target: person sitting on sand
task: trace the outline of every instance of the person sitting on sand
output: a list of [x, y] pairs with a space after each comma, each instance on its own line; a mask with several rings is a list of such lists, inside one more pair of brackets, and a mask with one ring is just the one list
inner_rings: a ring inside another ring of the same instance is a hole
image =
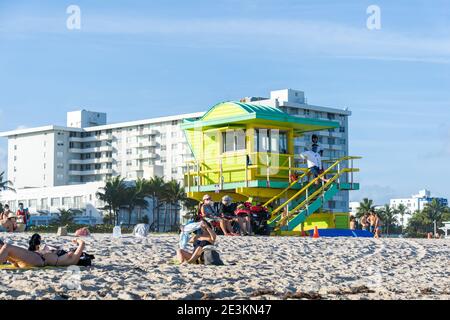
[[232, 203], [232, 198], [227, 195], [222, 198], [222, 200], [219, 205], [218, 212], [221, 218], [220, 225], [221, 228], [225, 236], [229, 236], [238, 235], [236, 234], [235, 234], [232, 226], [232, 222], [235, 220], [235, 216], [234, 212], [236, 208], [236, 204]]
[[181, 248], [177, 250], [177, 258], [180, 263], [185, 263], [183, 262], [192, 263], [196, 263], [201, 256], [203, 252], [203, 247], [210, 245], [214, 245], [217, 236], [209, 223], [204, 220], [201, 223], [201, 229], [196, 232], [196, 235], [191, 238], [190, 242], [192, 242], [195, 250], [191, 253], [186, 250]]
[[12, 232], [16, 231], [17, 227], [16, 219], [16, 215], [14, 213], [10, 212], [9, 211], [8, 217], [7, 215], [6, 219], [0, 221], [0, 231], [7, 232]]
[[28, 250], [21, 247], [3, 243], [0, 239], [0, 264], [4, 264], [5, 262], [9, 262], [19, 268], [35, 267], [54, 266], [64, 266], [77, 265], [83, 252], [85, 245], [84, 241], [80, 239], [73, 240], [74, 243], [79, 245], [75, 251], [63, 254], [58, 256], [57, 252], [53, 252], [52, 250], [39, 250], [40, 244], [40, 235], [34, 235], [30, 241], [30, 246]]

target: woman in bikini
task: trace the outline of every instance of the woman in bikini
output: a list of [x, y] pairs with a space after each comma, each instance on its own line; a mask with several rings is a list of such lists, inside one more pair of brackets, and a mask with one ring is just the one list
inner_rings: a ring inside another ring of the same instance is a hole
[[177, 249], [177, 258], [180, 263], [186, 262], [191, 263], [195, 263], [199, 259], [203, 252], [203, 247], [210, 245], [214, 245], [216, 238], [216, 234], [209, 224], [204, 219], [201, 223], [201, 228], [198, 234], [193, 237], [190, 242], [192, 242], [194, 246], [194, 251], [191, 253], [183, 249]]
[[17, 246], [6, 244], [0, 240], [0, 264], [8, 262], [19, 268], [53, 266], [64, 266], [77, 265], [85, 247], [85, 242], [79, 238], [72, 241], [79, 246], [73, 251], [66, 252], [62, 250], [54, 250], [43, 247], [45, 248], [40, 249], [40, 242], [41, 238], [38, 234], [34, 234], [29, 242], [30, 246], [28, 250]]

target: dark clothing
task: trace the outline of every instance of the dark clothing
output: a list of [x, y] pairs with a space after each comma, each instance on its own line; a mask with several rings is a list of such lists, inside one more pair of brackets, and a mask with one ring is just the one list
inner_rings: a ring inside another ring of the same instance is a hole
[[218, 211], [221, 217], [225, 219], [232, 219], [236, 216], [235, 215], [234, 213], [236, 209], [236, 205], [233, 203], [229, 204], [231, 205], [226, 205], [221, 202], [219, 205]]
[[209, 245], [211, 245], [213, 244], [206, 240], [196, 240], [194, 243], [194, 250], [198, 248], [196, 247], [202, 247], [202, 248]]

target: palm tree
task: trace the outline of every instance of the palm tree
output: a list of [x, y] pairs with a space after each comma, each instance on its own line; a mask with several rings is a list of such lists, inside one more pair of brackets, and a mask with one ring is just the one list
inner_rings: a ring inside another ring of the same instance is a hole
[[16, 189], [12, 188], [13, 183], [9, 180], [4, 180], [4, 173], [5, 173], [4, 171], [0, 173], [0, 190], [7, 190], [16, 191], [14, 190]]
[[436, 199], [432, 199], [432, 201], [426, 204], [423, 210], [423, 212], [428, 219], [432, 222], [433, 222], [434, 228], [434, 234], [436, 235], [437, 230], [437, 225], [441, 223], [443, 214], [447, 212], [449, 209]]
[[410, 213], [406, 206], [402, 203], [400, 204], [399, 204], [397, 208], [396, 207], [398, 213], [400, 216], [401, 222], [402, 232], [403, 234], [404, 224], [404, 215], [409, 215]]
[[73, 223], [74, 218], [76, 214], [71, 210], [62, 209], [58, 209], [59, 212], [57, 213], [58, 217], [56, 220], [57, 224], [61, 226], [67, 225]]
[[125, 189], [124, 196], [124, 201], [122, 205], [127, 206], [129, 214], [128, 219], [128, 225], [132, 224], [131, 223], [131, 217], [135, 207], [146, 208], [148, 207], [148, 203], [145, 199], [146, 195], [147, 181], [144, 179], [137, 179], [134, 186], [130, 186]]
[[361, 203], [360, 201], [360, 205], [358, 209], [357, 210], [356, 217], [359, 218], [364, 215], [369, 213], [369, 212], [374, 210], [375, 206], [373, 204], [373, 200], [366, 198], [365, 197]]
[[398, 220], [397, 220], [396, 216], [398, 212], [395, 209], [391, 208], [389, 204], [385, 204], [385, 206], [381, 209], [376, 211], [380, 215], [380, 217], [386, 227], [386, 234], [389, 235], [389, 228], [398, 224]]
[[[163, 199], [163, 201], [171, 207], [175, 207], [175, 216], [174, 221], [177, 221], [178, 214], [180, 209], [180, 203], [184, 203], [187, 199], [186, 194], [184, 188], [180, 184], [180, 183], [175, 180], [171, 180], [165, 184]], [[169, 223], [172, 229], [173, 225], [171, 217], [171, 213], [169, 213]], [[164, 220], [164, 225], [166, 225], [167, 211]]]
[[119, 223], [119, 216], [118, 211], [120, 207], [125, 203], [125, 195], [127, 187], [124, 178], [117, 176], [106, 182], [105, 187], [100, 188], [101, 191], [97, 191], [96, 195], [98, 199], [106, 203], [105, 208], [109, 210], [110, 220], [111, 225], [113, 217], [116, 225], [120, 224]]
[[[152, 209], [153, 213], [152, 216], [153, 221], [152, 222], [152, 226], [156, 225], [157, 230], [159, 230], [159, 210], [163, 203], [163, 201], [158, 201], [163, 197], [165, 190], [165, 183], [162, 177], [155, 176], [155, 177], [150, 178], [146, 187], [146, 195], [152, 199]], [[157, 212], [157, 216], [155, 219], [155, 212]]]

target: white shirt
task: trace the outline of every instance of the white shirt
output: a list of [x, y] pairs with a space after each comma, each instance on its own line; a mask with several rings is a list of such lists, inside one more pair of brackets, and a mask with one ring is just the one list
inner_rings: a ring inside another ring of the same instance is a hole
[[315, 166], [322, 168], [321, 159], [321, 157], [319, 153], [311, 151], [306, 151], [302, 153], [301, 152], [300, 157], [307, 160], [307, 164], [308, 168], [311, 168]]

